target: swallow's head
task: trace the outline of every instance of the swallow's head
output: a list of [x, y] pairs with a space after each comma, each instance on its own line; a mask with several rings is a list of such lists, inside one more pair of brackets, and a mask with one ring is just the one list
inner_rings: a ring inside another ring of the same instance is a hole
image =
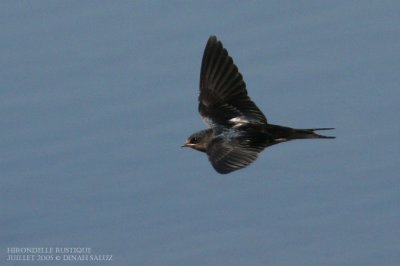
[[212, 134], [211, 130], [208, 129], [206, 130], [199, 131], [193, 134], [187, 139], [185, 143], [182, 147], [189, 147], [199, 151], [206, 152], [207, 147], [211, 140], [211, 136]]

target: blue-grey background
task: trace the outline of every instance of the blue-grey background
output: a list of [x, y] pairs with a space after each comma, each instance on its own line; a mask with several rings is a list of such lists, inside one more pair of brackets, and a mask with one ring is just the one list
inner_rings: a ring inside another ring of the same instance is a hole
[[[182, 1], [2, 1], [0, 5], [0, 209], [0, 232], [1, 264], [23, 265], [6, 261], [8, 247], [89, 247], [97, 254], [113, 254], [113, 261], [101, 265], [400, 265], [400, 147], [399, 143], [400, 79], [400, 2], [394, 1], [205, 1], [194, 3]], [[197, 112], [198, 83], [201, 59], [205, 44], [210, 34], [216, 34], [223, 42], [243, 74], [251, 97], [265, 113], [270, 122], [296, 127], [335, 127], [336, 140], [304, 140], [278, 145], [265, 150], [256, 162], [247, 168], [228, 175], [219, 175], [213, 170], [204, 154], [180, 147], [189, 134], [205, 127]], [[36, 265], [87, 265], [88, 262], [49, 262]]]

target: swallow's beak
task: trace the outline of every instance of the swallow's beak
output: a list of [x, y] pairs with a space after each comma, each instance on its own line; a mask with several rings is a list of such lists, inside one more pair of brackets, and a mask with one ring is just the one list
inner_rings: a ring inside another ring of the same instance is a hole
[[188, 141], [186, 141], [181, 147], [181, 148], [186, 147], [190, 147], [194, 145], [192, 144]]
[[181, 148], [188, 147], [189, 142], [188, 144], [187, 140], [181, 147]]

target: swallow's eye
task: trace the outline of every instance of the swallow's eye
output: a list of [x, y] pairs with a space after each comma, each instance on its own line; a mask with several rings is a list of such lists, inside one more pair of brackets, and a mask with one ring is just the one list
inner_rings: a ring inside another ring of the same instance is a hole
[[191, 140], [191, 143], [197, 143], [198, 142], [198, 138], [197, 137], [193, 137]]

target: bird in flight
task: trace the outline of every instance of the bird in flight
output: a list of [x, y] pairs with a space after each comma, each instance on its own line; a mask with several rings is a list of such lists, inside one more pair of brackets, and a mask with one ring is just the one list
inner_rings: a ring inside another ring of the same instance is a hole
[[336, 137], [319, 135], [314, 131], [334, 129], [330, 128], [297, 129], [268, 123], [264, 115], [248, 95], [245, 83], [237, 67], [220, 41], [215, 36], [211, 36], [206, 45], [202, 60], [200, 77], [199, 112], [204, 121], [208, 125], [208, 129], [199, 131], [191, 135], [182, 147], [188, 147], [206, 153], [213, 167], [218, 173], [225, 174], [246, 167], [257, 159], [258, 154], [264, 149], [269, 146], [295, 139], [332, 139]]

